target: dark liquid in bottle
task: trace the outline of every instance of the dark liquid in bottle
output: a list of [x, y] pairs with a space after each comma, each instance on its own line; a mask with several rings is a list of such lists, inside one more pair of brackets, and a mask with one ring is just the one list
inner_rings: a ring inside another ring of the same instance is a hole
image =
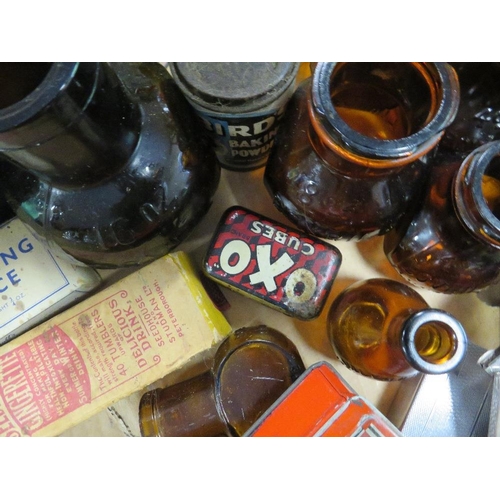
[[491, 141], [500, 139], [500, 89], [498, 84], [500, 77], [500, 67], [498, 63], [470, 63], [451, 63], [457, 72], [460, 84], [460, 104], [457, 116], [453, 122], [446, 130], [440, 144], [440, 149], [457, 153], [464, 156], [481, 145]]

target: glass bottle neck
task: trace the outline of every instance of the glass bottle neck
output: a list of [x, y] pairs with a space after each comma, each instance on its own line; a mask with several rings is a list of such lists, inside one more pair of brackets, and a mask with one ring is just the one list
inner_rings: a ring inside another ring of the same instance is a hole
[[312, 127], [319, 138], [327, 147], [348, 161], [376, 168], [395, 168], [412, 162], [421, 157], [437, 145], [445, 129], [453, 120], [458, 110], [459, 98], [458, 78], [453, 68], [444, 63], [318, 63], [313, 76], [309, 111]]
[[500, 249], [500, 141], [493, 141], [476, 149], [466, 157], [455, 176], [452, 188], [452, 192], [456, 213], [464, 225], [472, 235], [491, 246]]
[[13, 97], [0, 108], [0, 155], [17, 165], [30, 171], [43, 180], [60, 185], [78, 185], [95, 182], [115, 171], [131, 154], [137, 144], [140, 127], [140, 114], [137, 105], [128, 97], [118, 76], [107, 63], [51, 63], [48, 69], [32, 63], [19, 63], [2, 81], [0, 90], [9, 90], [25, 78], [30, 78], [32, 85]]
[[403, 352], [409, 364], [420, 372], [428, 374], [440, 374], [449, 372], [459, 365], [464, 358], [467, 347], [467, 335], [460, 322], [446, 312], [438, 309], [424, 309], [413, 314], [405, 321], [402, 331], [401, 340]]

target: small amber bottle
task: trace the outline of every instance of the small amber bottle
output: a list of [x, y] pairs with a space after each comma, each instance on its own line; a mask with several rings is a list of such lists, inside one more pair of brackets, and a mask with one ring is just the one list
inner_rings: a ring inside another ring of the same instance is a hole
[[420, 373], [439, 374], [448, 372], [456, 367], [463, 359], [467, 346], [467, 336], [460, 322], [445, 311], [431, 308], [419, 294], [406, 284], [387, 279], [376, 278], [358, 282], [345, 289], [332, 303], [328, 318], [328, 335], [334, 349], [341, 362], [350, 368], [366, 376], [385, 381], [396, 380], [411, 377]]
[[299, 86], [288, 105], [266, 167], [264, 180], [277, 208], [304, 231], [327, 239], [354, 238], [384, 233], [392, 228], [399, 219], [418, 199], [427, 175], [426, 154], [438, 144], [444, 130], [455, 117], [459, 102], [458, 79], [452, 67], [444, 63], [323, 63], [316, 64], [313, 75]]
[[434, 165], [428, 188], [421, 207], [414, 216], [403, 219], [398, 227], [384, 238], [384, 250], [390, 262], [403, 276], [416, 285], [427, 287], [443, 293], [463, 293], [477, 291], [495, 283], [500, 278], [500, 141], [494, 141], [475, 149], [462, 163], [456, 158], [445, 159]]
[[165, 388], [152, 390], [144, 394], [140, 401], [139, 412], [141, 435], [148, 437], [197, 437], [242, 436], [251, 426], [306, 369], [295, 346], [285, 335], [271, 328], [262, 326], [241, 328], [225, 339], [217, 349], [211, 369], [195, 377]]

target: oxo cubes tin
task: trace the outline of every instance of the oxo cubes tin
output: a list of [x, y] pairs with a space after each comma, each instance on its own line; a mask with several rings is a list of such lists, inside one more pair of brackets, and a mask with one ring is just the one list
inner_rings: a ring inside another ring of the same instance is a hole
[[341, 254], [337, 248], [323, 241], [296, 231], [273, 220], [241, 207], [236, 206], [227, 210], [222, 217], [207, 253], [204, 264], [204, 272], [220, 284], [255, 299], [288, 315], [306, 320], [314, 318], [320, 314], [337, 273], [341, 262]]

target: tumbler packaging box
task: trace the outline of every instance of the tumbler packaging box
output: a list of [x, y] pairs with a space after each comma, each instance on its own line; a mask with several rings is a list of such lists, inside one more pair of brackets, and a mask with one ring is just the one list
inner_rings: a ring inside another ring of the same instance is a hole
[[0, 346], [46, 320], [51, 316], [82, 299], [101, 282], [99, 274], [88, 266], [77, 266], [57, 257], [45, 247], [17, 217], [0, 226]]
[[102, 410], [117, 401], [143, 388], [179, 368], [191, 358], [216, 345], [232, 329], [221, 312], [216, 309], [200, 282], [185, 253], [177, 252], [164, 256], [15, 339], [0, 348], [0, 436], [55, 436]]

